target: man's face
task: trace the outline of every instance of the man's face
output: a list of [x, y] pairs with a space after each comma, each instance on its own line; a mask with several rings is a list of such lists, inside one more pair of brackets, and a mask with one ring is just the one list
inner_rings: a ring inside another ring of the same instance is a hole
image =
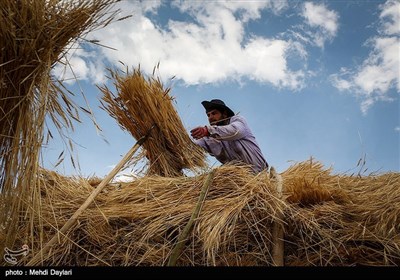
[[[224, 119], [228, 118], [227, 117], [226, 113], [221, 113], [219, 110], [215, 109], [214, 109], [208, 112], [207, 111], [207, 115], [210, 125], [221, 125], [225, 124], [225, 120], [222, 119]], [[224, 121], [221, 121], [222, 120]]]

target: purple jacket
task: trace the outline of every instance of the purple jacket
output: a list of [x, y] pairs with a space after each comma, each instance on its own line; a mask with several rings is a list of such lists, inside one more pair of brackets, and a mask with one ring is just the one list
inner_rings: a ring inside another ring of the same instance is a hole
[[228, 162], [237, 161], [243, 162], [252, 165], [252, 168], [256, 173], [268, 168], [268, 164], [265, 159], [245, 119], [241, 116], [236, 115], [230, 118], [230, 122], [228, 125], [218, 126], [206, 126], [211, 136], [199, 139], [193, 141], [198, 145], [202, 147], [211, 155], [223, 164]]

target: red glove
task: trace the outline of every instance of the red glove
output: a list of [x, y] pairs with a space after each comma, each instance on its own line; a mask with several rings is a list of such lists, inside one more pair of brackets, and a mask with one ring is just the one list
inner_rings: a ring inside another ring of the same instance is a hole
[[194, 139], [199, 139], [209, 135], [208, 129], [204, 126], [205, 127], [197, 127], [193, 129], [190, 131], [191, 135]]

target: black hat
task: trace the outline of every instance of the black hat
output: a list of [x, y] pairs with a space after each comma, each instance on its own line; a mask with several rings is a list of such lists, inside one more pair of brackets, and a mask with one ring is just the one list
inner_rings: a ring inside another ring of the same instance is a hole
[[210, 101], [204, 101], [200, 103], [203, 105], [206, 110], [206, 112], [216, 109], [222, 112], [223, 112], [225, 109], [229, 117], [231, 117], [235, 115], [235, 113], [228, 107], [225, 104], [222, 100], [216, 99], [214, 99]]

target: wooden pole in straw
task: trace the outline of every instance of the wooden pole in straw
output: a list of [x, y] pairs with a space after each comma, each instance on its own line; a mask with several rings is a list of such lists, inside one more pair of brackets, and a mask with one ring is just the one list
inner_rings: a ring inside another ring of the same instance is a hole
[[58, 234], [60, 233], [63, 235], [71, 228], [76, 221], [79, 215], [92, 203], [95, 198], [109, 182], [120, 170], [130, 159], [133, 155], [149, 136], [150, 132], [154, 127], [154, 124], [149, 130], [145, 136], [141, 137], [131, 149], [127, 153], [108, 175], [101, 182], [80, 207], [64, 225], [40, 251], [27, 263], [27, 266], [31, 266], [35, 265], [42, 259], [43, 255], [47, 253], [51, 247], [57, 243], [58, 239]]
[[186, 240], [192, 228], [194, 222], [198, 217], [206, 195], [211, 184], [214, 174], [215, 170], [212, 170], [208, 175], [202, 187], [200, 195], [198, 201], [192, 214], [187, 224], [178, 238], [178, 239], [177, 243], [172, 251], [170, 258], [168, 262], [167, 266], [175, 266], [176, 262], [182, 251]]
[[[272, 232], [272, 241], [273, 245], [272, 254], [273, 266], [284, 266], [284, 234], [283, 225], [282, 221], [283, 217], [282, 213], [278, 213], [278, 219], [274, 222]], [[272, 166], [270, 171], [271, 175], [271, 179], [276, 180], [276, 187], [279, 198], [282, 198], [282, 180], [281, 175], [276, 173], [275, 169]]]

